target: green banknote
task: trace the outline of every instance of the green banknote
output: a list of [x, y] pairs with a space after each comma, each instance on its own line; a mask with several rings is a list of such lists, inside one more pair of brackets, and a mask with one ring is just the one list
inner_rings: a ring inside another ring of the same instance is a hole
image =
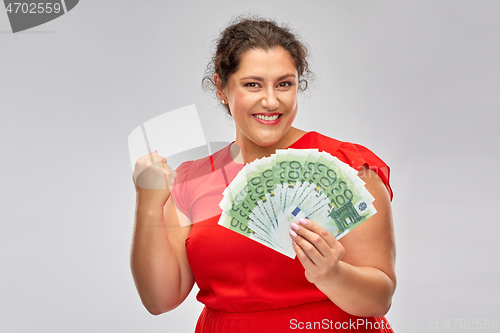
[[301, 216], [305, 216], [325, 229], [338, 239], [376, 213], [373, 203], [374, 199], [366, 189], [356, 170], [327, 153], [312, 149], [287, 149], [278, 151], [269, 157], [264, 157], [246, 165], [234, 179], [225, 191], [220, 206], [223, 211], [219, 224], [288, 256], [292, 257], [291, 239], [288, 235], [291, 221]]

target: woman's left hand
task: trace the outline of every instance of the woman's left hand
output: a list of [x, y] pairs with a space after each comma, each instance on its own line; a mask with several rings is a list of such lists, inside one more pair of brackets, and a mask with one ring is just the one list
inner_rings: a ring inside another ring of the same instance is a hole
[[310, 220], [301, 218], [298, 223], [292, 223], [290, 232], [290, 236], [294, 242], [293, 246], [297, 256], [305, 269], [305, 275], [308, 281], [315, 284], [321, 283], [323, 281], [330, 281], [335, 278], [339, 268], [339, 263], [345, 251], [341, 243], [338, 241], [329, 233], [324, 229]]

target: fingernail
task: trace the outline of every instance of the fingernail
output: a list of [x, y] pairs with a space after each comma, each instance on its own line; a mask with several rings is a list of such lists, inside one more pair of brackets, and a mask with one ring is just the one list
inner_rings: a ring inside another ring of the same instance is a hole
[[291, 223], [291, 228], [295, 230], [299, 230], [299, 226], [295, 223]]
[[289, 232], [292, 237], [296, 237], [297, 235], [293, 230], [289, 230]]
[[292, 242], [295, 246], [297, 243], [293, 240], [292, 241]]
[[307, 223], [307, 221], [303, 218], [301, 218], [297, 221], [302, 225], [306, 225]]

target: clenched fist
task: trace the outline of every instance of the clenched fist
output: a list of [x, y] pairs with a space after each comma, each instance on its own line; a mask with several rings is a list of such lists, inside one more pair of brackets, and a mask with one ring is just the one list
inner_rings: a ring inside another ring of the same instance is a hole
[[147, 192], [149, 197], [155, 198], [153, 201], [163, 205], [167, 201], [177, 173], [166, 163], [167, 161], [165, 157], [159, 156], [158, 152], [155, 151], [151, 153], [140, 157], [135, 164], [133, 178], [137, 193], [139, 194]]

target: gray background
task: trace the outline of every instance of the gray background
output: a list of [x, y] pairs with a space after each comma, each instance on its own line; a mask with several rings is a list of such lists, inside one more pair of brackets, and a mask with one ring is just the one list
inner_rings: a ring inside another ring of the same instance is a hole
[[216, 2], [104, 1], [86, 0], [60, 18], [23, 33], [11, 34], [6, 12], [0, 10], [0, 126], [2, 173], [0, 180], [1, 223], [0, 242], [0, 332], [192, 332], [201, 307], [193, 295], [176, 310], [154, 318], [141, 305], [130, 273], [129, 260], [135, 199], [127, 148], [127, 134], [146, 120], [173, 109], [196, 103], [208, 141], [233, 141], [234, 127], [210, 94], [202, 92], [200, 84], [214, 39], [232, 16], [250, 11], [290, 23], [310, 45], [312, 69], [318, 74], [309, 93], [302, 95], [296, 126], [370, 147], [392, 167], [393, 202], [398, 252], [397, 265], [398, 287], [388, 318], [399, 332], [427, 331], [430, 324], [444, 332], [446, 320], [471, 320], [500, 319], [499, 307], [498, 222], [498, 142], [500, 70], [500, 2], [492, 0], [360, 1], [220, 1]]

